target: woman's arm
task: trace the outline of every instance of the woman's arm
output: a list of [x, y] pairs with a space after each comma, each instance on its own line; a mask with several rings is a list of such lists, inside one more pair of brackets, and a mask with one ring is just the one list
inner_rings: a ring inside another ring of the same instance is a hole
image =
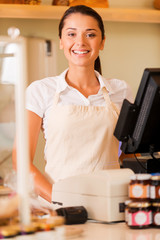
[[[30, 170], [34, 177], [35, 189], [36, 193], [41, 196], [48, 201], [51, 202], [52, 185], [38, 169], [34, 166], [33, 161], [35, 153], [39, 135], [41, 127], [42, 121], [42, 119], [36, 114], [30, 111], [27, 111], [28, 115], [28, 128], [29, 144], [29, 148], [30, 166]], [[16, 162], [17, 164], [16, 155], [16, 140], [13, 149], [12, 156], [13, 164], [13, 168], [16, 169]]]

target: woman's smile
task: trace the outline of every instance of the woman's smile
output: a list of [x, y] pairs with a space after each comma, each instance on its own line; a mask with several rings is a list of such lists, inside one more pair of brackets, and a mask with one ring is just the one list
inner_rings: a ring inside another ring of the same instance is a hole
[[91, 51], [87, 50], [72, 50], [73, 54], [77, 55], [78, 56], [85, 56]]
[[73, 53], [79, 55], [84, 55], [90, 52], [87, 50], [72, 50]]

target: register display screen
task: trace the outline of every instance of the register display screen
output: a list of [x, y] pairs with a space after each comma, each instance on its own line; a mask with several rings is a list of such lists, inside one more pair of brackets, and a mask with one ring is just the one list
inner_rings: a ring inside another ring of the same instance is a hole
[[126, 98], [123, 103], [119, 118], [116, 126], [114, 134], [117, 139], [122, 142], [121, 148], [124, 153], [151, 153], [160, 151], [160, 68], [148, 68], [144, 70], [144, 71], [135, 100], [133, 104], [129, 102]]

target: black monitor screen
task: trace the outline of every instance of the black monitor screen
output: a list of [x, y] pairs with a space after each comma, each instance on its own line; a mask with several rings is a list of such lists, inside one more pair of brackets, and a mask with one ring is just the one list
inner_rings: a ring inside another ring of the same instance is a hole
[[123, 103], [117, 124], [115, 130], [114, 134], [117, 139], [122, 142], [121, 148], [124, 153], [151, 153], [160, 151], [160, 68], [149, 68], [145, 69], [139, 87], [135, 100], [133, 104], [129, 102], [126, 98]]

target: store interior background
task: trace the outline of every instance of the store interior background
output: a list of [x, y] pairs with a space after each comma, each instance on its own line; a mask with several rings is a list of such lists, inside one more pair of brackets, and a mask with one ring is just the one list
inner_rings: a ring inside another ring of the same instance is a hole
[[[117, 78], [125, 80], [130, 86], [133, 92], [133, 96], [135, 96], [145, 67], [160, 67], [160, 25], [155, 23], [149, 23], [115, 22], [111, 22], [105, 21], [104, 23], [106, 35], [106, 42], [104, 50], [100, 54], [103, 76], [107, 78]], [[59, 20], [25, 19], [8, 19], [0, 18], [0, 35], [7, 35], [7, 29], [12, 26], [19, 28], [22, 36], [29, 37], [37, 37], [54, 40], [56, 47], [56, 74], [60, 74], [63, 70], [67, 68], [67, 62], [61, 50], [59, 50], [58, 28]], [[131, 8], [149, 8], [153, 7], [153, 0], [109, 0], [110, 7]], [[44, 141], [41, 133], [35, 158], [35, 163], [43, 173], [45, 163], [43, 159], [43, 153]], [[45, 0], [41, 4], [51, 4], [51, 1]]]

